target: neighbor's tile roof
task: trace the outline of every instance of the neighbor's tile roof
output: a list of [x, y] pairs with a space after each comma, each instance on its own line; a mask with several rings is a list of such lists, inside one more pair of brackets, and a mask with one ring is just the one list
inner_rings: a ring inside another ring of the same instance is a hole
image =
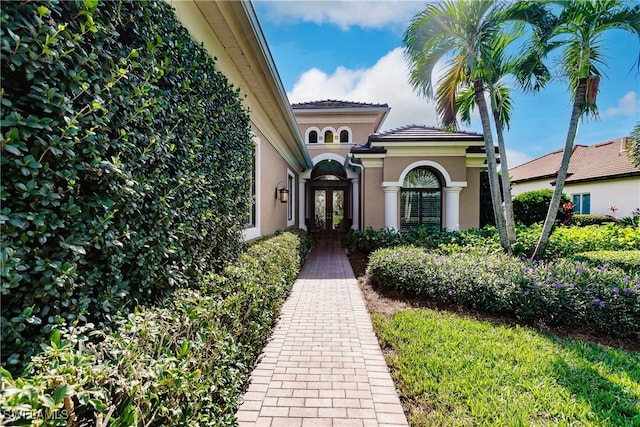
[[[575, 145], [572, 153], [566, 183], [597, 180], [619, 177], [640, 175], [640, 169], [633, 166], [628, 156], [628, 138], [624, 137], [591, 146]], [[558, 150], [524, 164], [514, 167], [509, 172], [513, 183], [548, 178], [552, 181], [555, 180], [562, 158], [563, 150]]]
[[300, 103], [296, 103], [292, 104], [292, 109], [314, 109], [347, 108], [388, 108], [388, 104], [381, 104], [367, 103], [346, 101], [336, 100], [323, 100], [317, 101]]
[[483, 140], [483, 134], [459, 131], [457, 132], [449, 132], [438, 128], [421, 125], [412, 124], [382, 132], [375, 133], [369, 136], [369, 141], [425, 141], [446, 140], [455, 139], [478, 140]]

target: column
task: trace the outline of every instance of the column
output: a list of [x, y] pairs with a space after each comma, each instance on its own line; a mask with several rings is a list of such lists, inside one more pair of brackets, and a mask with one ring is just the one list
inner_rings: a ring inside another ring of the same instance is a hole
[[299, 228], [300, 228], [306, 231], [307, 229], [306, 222], [306, 210], [307, 206], [306, 193], [306, 178], [299, 178]]
[[400, 186], [388, 185], [383, 184], [385, 213], [385, 227], [398, 230], [398, 193], [400, 189]]
[[451, 187], [444, 187], [445, 197], [445, 206], [446, 210], [445, 215], [445, 219], [446, 229], [453, 231], [458, 230], [460, 226], [459, 223], [460, 204], [459, 197], [462, 187], [456, 186]]
[[359, 179], [356, 175], [356, 177], [352, 178], [352, 219], [353, 221], [352, 226], [352, 230], [359, 230], [359, 208], [360, 204], [359, 185]]

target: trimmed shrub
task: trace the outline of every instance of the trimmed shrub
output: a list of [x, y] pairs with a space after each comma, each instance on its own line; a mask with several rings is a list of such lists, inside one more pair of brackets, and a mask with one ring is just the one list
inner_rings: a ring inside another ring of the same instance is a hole
[[594, 214], [574, 214], [571, 221], [572, 225], [578, 226], [599, 225], [613, 222], [617, 222], [615, 218], [609, 215], [605, 215], [601, 214], [598, 215]]
[[639, 274], [630, 275], [617, 268], [593, 267], [583, 263], [562, 260], [550, 263], [540, 263], [520, 260], [497, 252], [492, 253], [481, 250], [444, 255], [413, 247], [400, 247], [379, 250], [372, 254], [367, 272], [374, 283], [406, 293], [435, 299], [438, 303], [457, 304], [489, 313], [503, 313], [512, 314], [526, 322], [541, 322], [552, 325], [585, 327], [593, 331], [614, 336], [640, 338], [640, 278]]
[[620, 268], [628, 273], [640, 272], [640, 251], [636, 250], [632, 251], [596, 251], [579, 253], [569, 257], [576, 261], [582, 261], [594, 266], [599, 267], [607, 266]]
[[[603, 225], [594, 225], [582, 227], [556, 227], [553, 231], [545, 252], [545, 259], [555, 259], [569, 257], [577, 253], [593, 251], [617, 250], [640, 250], [640, 229], [631, 227], [622, 227], [611, 223]], [[532, 255], [542, 230], [542, 224], [536, 224], [526, 228], [518, 228], [517, 233], [517, 242], [514, 246], [514, 253], [527, 257]]]
[[165, 1], [85, 1], [2, 2], [1, 33], [2, 123], [0, 250], [3, 310], [2, 315], [2, 364], [17, 373], [52, 330], [63, 325], [90, 322], [101, 328], [107, 327], [113, 313], [158, 300], [179, 287], [200, 286], [200, 276], [209, 271], [220, 271], [225, 262], [236, 259], [242, 248], [240, 234], [251, 200], [250, 186], [253, 150], [248, 115], [237, 92], [217, 70], [207, 51], [192, 40]]
[[221, 275], [210, 275], [203, 290], [180, 290], [159, 306], [138, 309], [117, 321], [117, 331], [107, 335], [99, 342], [90, 343], [87, 328], [82, 327], [64, 330], [54, 330], [42, 354], [34, 357], [24, 378], [13, 379], [8, 371], [2, 370], [4, 388], [0, 394], [3, 404], [3, 415], [39, 425], [47, 415], [46, 425], [100, 425], [101, 420], [110, 425], [184, 425], [193, 426], [206, 425], [229, 426], [236, 425], [235, 414], [248, 377], [267, 339], [281, 306], [301, 266], [300, 250], [309, 246], [309, 238], [303, 234], [284, 233], [250, 246], [237, 262], [227, 266]]
[[[513, 198], [513, 203], [514, 217], [515, 221], [528, 226], [545, 220], [553, 194], [553, 190], [549, 189], [545, 189], [521, 193]], [[560, 206], [571, 201], [564, 193], [561, 198]], [[560, 222], [566, 219], [562, 210], [558, 214], [557, 218]]]
[[494, 247], [499, 247], [495, 228], [489, 226], [482, 229], [471, 229], [464, 231], [450, 231], [446, 230], [438, 231], [422, 227], [409, 228], [401, 231], [385, 228], [378, 231], [371, 228], [364, 231], [351, 231], [343, 237], [343, 245], [349, 252], [359, 252], [368, 254], [378, 249], [406, 245], [418, 246], [431, 249], [440, 247], [444, 245], [461, 246], [481, 245]]

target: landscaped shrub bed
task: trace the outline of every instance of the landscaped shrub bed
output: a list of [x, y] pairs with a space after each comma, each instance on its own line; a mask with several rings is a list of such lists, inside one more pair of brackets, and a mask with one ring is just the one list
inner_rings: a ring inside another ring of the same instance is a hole
[[[629, 226], [621, 226], [612, 223], [600, 225], [593, 225], [580, 227], [574, 226], [569, 227], [557, 226], [553, 231], [545, 252], [545, 259], [555, 259], [572, 256], [577, 253], [595, 251], [617, 251], [640, 250], [640, 228]], [[542, 225], [535, 225], [525, 228], [517, 228], [517, 242], [513, 249], [516, 254], [528, 257], [532, 254], [542, 229]]]
[[616, 267], [620, 268], [628, 273], [640, 273], [640, 250], [635, 250], [633, 251], [597, 251], [578, 253], [569, 257], [572, 259], [578, 261], [583, 261], [598, 267], [603, 266]]
[[[443, 249], [451, 252], [463, 248], [483, 247], [487, 250], [500, 250], [498, 237], [493, 226], [481, 229], [471, 229], [463, 231], [433, 231], [422, 228], [418, 228], [400, 231], [385, 229], [377, 231], [370, 228], [364, 231], [353, 231], [344, 236], [343, 245], [350, 251], [355, 252], [370, 253], [377, 249], [405, 245], [419, 246], [430, 249]], [[596, 251], [617, 251], [640, 250], [640, 228], [612, 224], [578, 227], [557, 226], [553, 231], [545, 253], [546, 259], [556, 259], [571, 256], [579, 252]], [[535, 224], [529, 227], [518, 226], [516, 230], [517, 242], [513, 247], [514, 255], [528, 257], [532, 255], [543, 227]]]
[[[304, 260], [311, 243], [306, 235], [287, 232], [252, 245], [241, 256], [238, 262], [228, 265], [221, 275], [210, 275], [203, 290], [180, 290], [158, 307], [140, 308], [118, 321], [116, 331], [97, 340], [88, 336], [84, 327], [63, 331], [55, 330], [43, 353], [34, 357], [25, 377], [13, 380], [4, 369], [4, 388], [1, 395], [4, 416], [19, 415], [34, 425], [48, 416], [47, 425], [82, 425], [100, 425], [100, 418], [111, 426], [138, 425], [158, 426], [163, 425], [234, 425], [239, 399], [250, 372], [268, 336], [276, 316]], [[5, 417], [4, 425], [11, 425]]]
[[193, 41], [165, 1], [46, 1], [1, 1], [2, 148], [0, 194], [0, 275], [2, 298], [2, 364], [16, 374], [53, 329], [64, 324], [91, 322], [104, 329], [113, 313], [158, 300], [179, 287], [200, 286], [200, 275], [221, 269], [225, 262], [236, 259], [242, 248], [241, 232], [251, 203], [252, 146], [249, 119], [238, 92], [216, 69], [208, 51]]
[[524, 321], [534, 323], [542, 322], [551, 326], [569, 326], [584, 327], [595, 332], [622, 337], [640, 338], [640, 277], [637, 273], [630, 275], [618, 268], [594, 267], [585, 263], [563, 260], [546, 263], [517, 259], [498, 252], [475, 251], [461, 252], [445, 255], [414, 247], [380, 249], [372, 254], [367, 272], [373, 282], [383, 287], [394, 289], [407, 294], [431, 298], [442, 304], [458, 304], [488, 313], [511, 314]]

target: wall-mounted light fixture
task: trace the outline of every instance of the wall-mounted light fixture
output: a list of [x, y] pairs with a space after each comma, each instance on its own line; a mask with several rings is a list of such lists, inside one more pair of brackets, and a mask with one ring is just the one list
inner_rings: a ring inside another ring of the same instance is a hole
[[285, 184], [284, 181], [280, 181], [276, 186], [275, 193], [275, 198], [277, 199], [279, 198], [281, 203], [287, 203], [288, 201], [289, 190], [287, 188], [283, 187], [282, 188], [278, 188], [280, 184]]

